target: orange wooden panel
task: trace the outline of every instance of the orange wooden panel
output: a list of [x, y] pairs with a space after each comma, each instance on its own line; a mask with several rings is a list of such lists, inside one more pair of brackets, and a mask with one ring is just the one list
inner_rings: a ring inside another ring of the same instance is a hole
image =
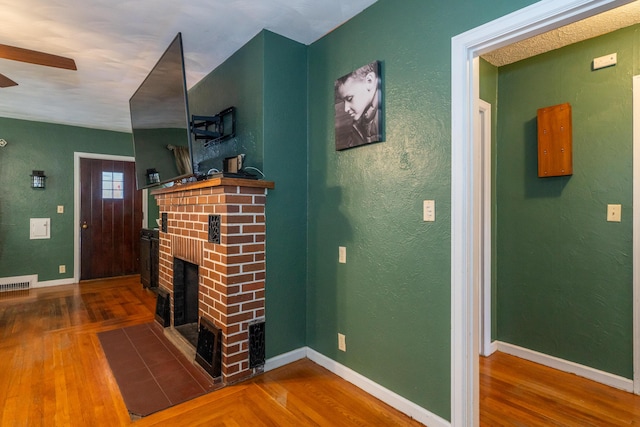
[[537, 113], [538, 135], [538, 177], [564, 176], [573, 174], [572, 155], [572, 126], [571, 105], [567, 103], [557, 105], [538, 109]]

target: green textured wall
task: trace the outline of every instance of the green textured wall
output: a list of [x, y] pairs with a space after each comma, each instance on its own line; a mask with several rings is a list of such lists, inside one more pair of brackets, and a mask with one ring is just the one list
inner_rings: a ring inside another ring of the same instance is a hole
[[266, 344], [267, 358], [305, 346], [306, 256], [306, 165], [307, 159], [306, 102], [306, 55], [307, 47], [268, 31], [262, 31], [192, 88], [188, 91], [191, 114], [202, 115], [214, 114], [231, 106], [237, 108], [236, 137], [210, 148], [196, 148], [196, 158], [205, 160], [205, 171], [213, 166], [221, 170], [223, 158], [246, 152], [245, 164], [263, 171], [267, 179], [275, 182], [275, 189], [268, 192], [266, 210], [266, 226], [267, 230], [266, 253], [267, 272], [266, 285]]
[[[9, 144], [0, 150], [0, 225], [0, 277], [37, 274], [39, 281], [66, 279], [73, 277], [74, 267], [73, 191], [74, 151], [133, 156], [131, 134], [28, 121], [0, 118], [1, 137]], [[29, 218], [51, 218], [51, 240], [29, 240]], [[30, 175], [32, 170], [44, 170], [47, 177], [45, 190], [30, 189]], [[65, 264], [67, 273], [58, 274], [59, 264]], [[57, 205], [64, 205], [64, 214], [56, 214]]]
[[232, 106], [236, 107], [236, 137], [206, 148], [201, 141], [195, 141], [192, 146], [194, 153], [194, 162], [200, 163], [194, 168], [198, 171], [205, 173], [212, 167], [222, 171], [224, 158], [242, 153], [246, 154], [246, 165], [261, 169], [263, 160], [264, 120], [264, 105], [263, 100], [264, 86], [264, 33], [261, 32], [218, 67], [200, 81], [189, 90], [189, 107], [191, 115], [214, 115]]
[[[497, 216], [498, 339], [628, 378], [632, 377], [632, 77], [636, 72], [638, 27], [633, 27], [545, 54], [499, 69]], [[572, 104], [574, 176], [537, 179], [537, 109], [565, 102]], [[591, 71], [592, 58], [617, 51], [619, 63], [614, 67]], [[605, 221], [608, 203], [622, 203], [622, 223], [613, 223]]]
[[268, 31], [264, 31], [265, 52], [264, 63], [264, 172], [268, 179], [275, 182], [276, 188], [268, 192], [266, 210], [267, 228], [266, 256], [267, 260], [266, 303], [266, 342], [267, 358], [305, 346], [306, 281], [307, 265], [306, 261], [307, 243], [306, 229], [307, 219], [307, 100], [306, 92], [307, 60], [307, 47]]
[[[490, 8], [483, 2], [453, 1], [445, 3], [417, 0], [380, 0], [362, 13], [309, 47], [309, 210], [307, 342], [310, 347], [445, 418], [450, 418], [450, 202], [451, 146], [450, 127], [451, 37], [533, 2], [493, 1]], [[386, 141], [341, 152], [335, 152], [333, 83], [335, 79], [373, 60], [382, 60]], [[436, 222], [422, 223], [422, 202], [425, 198], [436, 200]], [[337, 332], [346, 334], [347, 352], [337, 351]], [[338, 246], [347, 247], [347, 264], [338, 264]]]

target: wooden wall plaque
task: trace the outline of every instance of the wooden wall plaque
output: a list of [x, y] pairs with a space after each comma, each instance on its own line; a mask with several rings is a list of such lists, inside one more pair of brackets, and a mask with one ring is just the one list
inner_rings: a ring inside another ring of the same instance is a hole
[[573, 174], [572, 158], [572, 124], [571, 105], [567, 103], [557, 105], [538, 109], [537, 114], [538, 138], [538, 177], [543, 177], [564, 176]]

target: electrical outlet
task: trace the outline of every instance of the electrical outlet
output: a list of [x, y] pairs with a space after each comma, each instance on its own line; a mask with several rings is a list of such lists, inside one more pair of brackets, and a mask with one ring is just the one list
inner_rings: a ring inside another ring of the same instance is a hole
[[59, 265], [59, 273], [62, 274], [66, 273], [66, 266], [64, 265]]
[[346, 352], [346, 338], [344, 334], [338, 333], [338, 349], [342, 351]]
[[339, 263], [346, 263], [346, 247], [342, 246], [340, 246], [339, 249]]
[[64, 206], [62, 205], [58, 205], [57, 208], [57, 213], [60, 214], [64, 213]]

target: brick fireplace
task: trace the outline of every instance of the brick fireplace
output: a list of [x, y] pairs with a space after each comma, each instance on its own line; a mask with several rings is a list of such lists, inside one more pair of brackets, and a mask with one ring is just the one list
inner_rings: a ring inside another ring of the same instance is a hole
[[159, 189], [152, 192], [159, 206], [161, 217], [167, 220], [162, 224], [160, 239], [159, 286], [171, 294], [172, 320], [174, 304], [174, 258], [198, 265], [198, 314], [222, 331], [222, 383], [230, 384], [249, 378], [257, 372], [249, 365], [249, 326], [264, 320], [265, 312], [265, 236], [265, 206], [267, 189], [274, 188], [274, 182], [226, 178], [215, 178], [209, 180]]

